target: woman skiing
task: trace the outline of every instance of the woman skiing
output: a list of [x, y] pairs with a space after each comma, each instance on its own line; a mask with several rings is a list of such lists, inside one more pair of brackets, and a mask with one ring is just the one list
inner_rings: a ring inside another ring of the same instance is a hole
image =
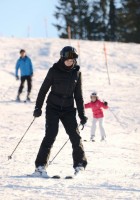
[[83, 125], [87, 122], [87, 118], [85, 115], [83, 98], [82, 93], [81, 73], [79, 70], [80, 67], [77, 64], [76, 60], [78, 56], [74, 47], [66, 46], [61, 50], [60, 54], [60, 58], [58, 62], [53, 65], [49, 70], [47, 75], [41, 87], [37, 97], [35, 109], [33, 115], [35, 117], [41, 116], [42, 112], [42, 106], [46, 95], [49, 89], [52, 88], [48, 96], [46, 103], [47, 103], [46, 110], [46, 127], [45, 136], [41, 144], [35, 163], [35, 171], [32, 176], [43, 176], [48, 177], [46, 169], [50, 155], [50, 152], [54, 142], [58, 133], [59, 123], [60, 119], [69, 137], [72, 144], [73, 152], [72, 154], [73, 158], [73, 166], [76, 172], [82, 170], [86, 167], [87, 163], [78, 127], [76, 119], [76, 108], [74, 108], [74, 100], [75, 100], [81, 124]]
[[93, 113], [93, 118], [92, 122], [91, 135], [90, 140], [94, 142], [95, 141], [94, 136], [95, 138], [96, 124], [98, 121], [99, 123], [99, 125], [101, 137], [101, 141], [105, 140], [106, 135], [105, 132], [103, 125], [103, 117], [104, 117], [102, 108], [106, 109], [108, 108], [108, 104], [107, 102], [103, 102], [98, 99], [97, 94], [96, 92], [93, 92], [90, 97], [91, 98], [91, 102], [90, 102], [86, 104], [85, 105], [86, 110], [87, 108], [91, 108]]

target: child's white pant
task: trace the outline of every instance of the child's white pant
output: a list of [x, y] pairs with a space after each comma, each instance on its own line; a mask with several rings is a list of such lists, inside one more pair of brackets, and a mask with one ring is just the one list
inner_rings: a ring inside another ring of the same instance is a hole
[[95, 138], [96, 124], [98, 121], [99, 123], [99, 125], [101, 137], [102, 138], [106, 137], [105, 131], [103, 125], [103, 118], [93, 118], [91, 130], [91, 138], [92, 140], [94, 136]]

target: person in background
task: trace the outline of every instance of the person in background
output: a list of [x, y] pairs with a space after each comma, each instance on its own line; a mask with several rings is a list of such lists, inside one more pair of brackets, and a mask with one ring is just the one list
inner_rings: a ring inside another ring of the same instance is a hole
[[[31, 175], [35, 176], [39, 176], [48, 177], [46, 169], [48, 165], [51, 149], [58, 133], [59, 125], [59, 121], [61, 121], [69, 137], [70, 141], [72, 144], [73, 153], [72, 151], [73, 163], [73, 167], [75, 170], [75, 174], [82, 170], [84, 170], [87, 164], [87, 160], [85, 154], [78, 126], [76, 118], [76, 110], [78, 110], [78, 114], [80, 119], [80, 123], [84, 126], [87, 121], [87, 117], [85, 115], [84, 104], [82, 92], [82, 85], [81, 72], [79, 71], [80, 67], [77, 63], [76, 59], [79, 57], [74, 47], [69, 46], [65, 46], [60, 52], [60, 57], [59, 61], [54, 64], [49, 70], [43, 83], [39, 91], [33, 116], [36, 117], [40, 117], [42, 113], [42, 108], [45, 97], [51, 87], [51, 90], [48, 95], [46, 109], [46, 129], [45, 134], [35, 161], [35, 172]], [[75, 100], [77, 109], [74, 106], [74, 102]]]
[[104, 116], [102, 108], [107, 109], [108, 109], [108, 104], [107, 102], [103, 102], [99, 100], [96, 92], [93, 92], [90, 97], [91, 98], [91, 102], [90, 102], [86, 104], [85, 105], [86, 110], [87, 108], [91, 108], [93, 113], [93, 118], [92, 122], [91, 135], [90, 140], [94, 142], [95, 141], [94, 137], [95, 139], [96, 123], [99, 122], [99, 125], [101, 137], [101, 141], [105, 140], [106, 136], [105, 131], [103, 125], [103, 120]]
[[20, 52], [20, 57], [17, 61], [15, 69], [16, 69], [15, 72], [16, 79], [19, 80], [18, 70], [19, 71], [20, 69], [20, 77], [21, 75], [20, 80], [21, 80], [20, 85], [18, 90], [18, 94], [16, 100], [19, 101], [20, 101], [20, 96], [24, 87], [24, 84], [26, 80], [27, 82], [27, 95], [26, 100], [29, 101], [30, 101], [30, 95], [32, 87], [32, 83], [33, 69], [32, 63], [30, 58], [26, 55], [26, 51], [23, 49], [21, 49]]

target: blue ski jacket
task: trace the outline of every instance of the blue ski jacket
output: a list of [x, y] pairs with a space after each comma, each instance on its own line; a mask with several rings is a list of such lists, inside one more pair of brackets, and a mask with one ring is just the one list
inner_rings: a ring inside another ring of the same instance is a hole
[[23, 76], [29, 76], [33, 75], [33, 68], [31, 60], [28, 56], [26, 56], [23, 58], [20, 57], [17, 61], [16, 66], [16, 70], [15, 75], [18, 76], [18, 71], [20, 68], [20, 75]]

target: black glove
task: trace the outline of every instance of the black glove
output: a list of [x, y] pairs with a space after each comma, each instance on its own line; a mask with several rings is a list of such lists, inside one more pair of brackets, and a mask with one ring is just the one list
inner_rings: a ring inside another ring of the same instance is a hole
[[81, 125], [85, 125], [88, 119], [85, 115], [83, 118], [82, 116], [80, 123]]
[[85, 125], [88, 119], [86, 116], [83, 116], [81, 119], [80, 124], [83, 126], [81, 130], [85, 129], [84, 128], [84, 124]]
[[104, 102], [104, 105], [107, 106], [108, 106], [108, 102]]
[[19, 80], [19, 76], [16, 76], [16, 80]]
[[36, 117], [40, 117], [42, 113], [42, 110], [38, 108], [35, 108], [34, 113], [33, 111], [33, 116]]

